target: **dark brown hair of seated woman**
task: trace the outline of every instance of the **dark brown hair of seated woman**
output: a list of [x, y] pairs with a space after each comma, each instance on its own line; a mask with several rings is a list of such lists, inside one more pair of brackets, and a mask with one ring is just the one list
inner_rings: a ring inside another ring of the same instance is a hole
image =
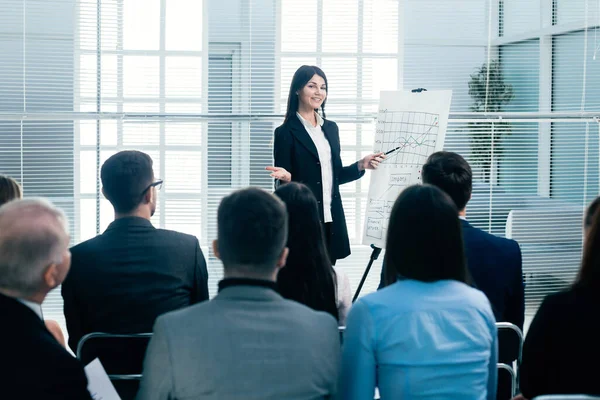
[[22, 193], [21, 188], [18, 182], [12, 178], [4, 175], [0, 175], [0, 206], [10, 201], [22, 198]]
[[285, 203], [288, 215], [288, 235], [287, 246], [289, 250], [286, 266], [279, 271], [277, 282], [279, 293], [285, 298], [296, 301], [318, 311], [326, 311], [339, 321], [339, 314], [336, 303], [336, 274], [329, 259], [323, 231], [321, 225], [317, 200], [311, 190], [303, 184], [295, 182], [291, 182], [281, 186], [274, 193]]
[[[588, 288], [597, 290], [600, 289], [600, 209], [596, 209], [593, 213], [588, 210], [588, 214], [591, 215], [591, 224], [588, 228], [584, 242], [583, 255], [580, 269], [577, 277], [572, 287]], [[595, 200], [590, 207], [598, 208]]]

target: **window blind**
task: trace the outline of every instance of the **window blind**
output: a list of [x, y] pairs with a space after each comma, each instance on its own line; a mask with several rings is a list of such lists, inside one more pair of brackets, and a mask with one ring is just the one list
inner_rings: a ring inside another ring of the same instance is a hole
[[[16, 177], [24, 186], [25, 196], [46, 196], [65, 209], [70, 219], [73, 244], [101, 233], [112, 220], [112, 208], [99, 192], [98, 168], [107, 157], [122, 149], [139, 149], [153, 156], [156, 176], [165, 180], [153, 222], [156, 226], [197, 235], [208, 261], [212, 295], [223, 270], [208, 246], [216, 236], [216, 211], [221, 198], [235, 189], [251, 185], [271, 189], [273, 184], [264, 167], [272, 163], [272, 133], [283, 119], [292, 73], [302, 64], [321, 65], [329, 79], [327, 116], [340, 126], [343, 162], [348, 165], [371, 151], [380, 90], [453, 89], [453, 99], [445, 149], [462, 153], [473, 166], [475, 177], [473, 198], [467, 207], [468, 218], [475, 226], [522, 243], [528, 314], [534, 313], [543, 296], [570, 283], [578, 267], [581, 250], [581, 218], [584, 206], [599, 193], [598, 124], [594, 118], [600, 106], [598, 87], [599, 11], [595, 0], [538, 0], [524, 3], [517, 0], [311, 0], [300, 2], [292, 0], [0, 0], [0, 172]], [[369, 176], [341, 187], [353, 254], [339, 263], [356, 288], [367, 263], [371, 249], [360, 244]], [[63, 321], [60, 294], [54, 291], [43, 306], [46, 317]], [[382, 256], [372, 269], [362, 293], [373, 291], [378, 285]]]
[[[290, 0], [283, 0], [281, 4], [280, 73], [281, 80], [278, 111], [285, 114], [287, 98], [293, 73], [302, 64], [319, 65], [328, 77], [327, 117], [337, 123], [340, 129], [341, 155], [344, 165], [349, 165], [372, 151], [375, 126], [373, 116], [377, 109], [380, 90], [398, 90], [399, 86], [399, 69], [402, 61], [399, 43], [399, 19], [401, 2], [392, 0], [365, 0], [355, 1], [333, 0], [317, 0], [301, 2]], [[362, 179], [340, 186], [353, 255], [338, 261], [337, 265], [346, 272], [353, 287], [357, 287], [370, 256], [370, 248], [361, 244], [365, 208], [370, 176], [370, 171]], [[368, 293], [378, 286], [380, 265], [374, 266], [361, 293]]]

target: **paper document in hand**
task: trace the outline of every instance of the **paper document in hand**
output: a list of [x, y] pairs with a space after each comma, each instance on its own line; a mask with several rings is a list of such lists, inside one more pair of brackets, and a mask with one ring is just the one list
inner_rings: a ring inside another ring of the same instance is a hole
[[113, 385], [98, 358], [96, 358], [85, 367], [85, 371], [88, 381], [88, 390], [94, 400], [121, 400]]
[[384, 152], [386, 158], [372, 174], [371, 177], [364, 223], [363, 244], [368, 245], [372, 244], [384, 249], [391, 210], [396, 199], [402, 190], [406, 187], [420, 182], [421, 169], [430, 154], [443, 149], [445, 138], [452, 91], [426, 91], [419, 93], [399, 91], [382, 91], [380, 97], [380, 102], [375, 134], [374, 153]]

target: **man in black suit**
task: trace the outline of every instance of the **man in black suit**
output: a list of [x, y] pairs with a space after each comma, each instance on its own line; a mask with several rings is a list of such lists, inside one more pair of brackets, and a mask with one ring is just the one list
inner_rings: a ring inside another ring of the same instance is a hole
[[92, 400], [87, 388], [87, 380], [82, 365], [61, 346], [46, 328], [42, 318], [41, 305], [48, 292], [60, 284], [68, 273], [71, 259], [68, 247], [69, 243], [65, 214], [42, 199], [27, 199], [8, 203], [0, 208], [0, 318], [4, 323], [0, 333], [0, 361], [1, 397], [7, 399]]
[[159, 315], [197, 303], [208, 299], [207, 274], [206, 262], [196, 237], [172, 231], [154, 228], [150, 220], [156, 208], [157, 188], [162, 184], [162, 180], [155, 180], [151, 159], [147, 154], [137, 151], [122, 151], [109, 158], [101, 168], [102, 192], [115, 208], [115, 219], [104, 233], [72, 248], [72, 270], [62, 286], [62, 293], [70, 347], [75, 351], [82, 336], [92, 332], [125, 333], [151, 332], [155, 320]]
[[524, 316], [524, 287], [522, 271], [522, 261], [520, 248], [517, 242], [513, 240], [497, 237], [473, 226], [466, 220], [466, 206], [471, 197], [472, 189], [472, 171], [466, 160], [457, 153], [441, 151], [431, 155], [423, 167], [421, 174], [423, 183], [434, 185], [445, 191], [455, 202], [459, 211], [462, 227], [468, 267], [475, 286], [487, 296], [491, 304], [497, 321], [513, 323], [523, 330]]

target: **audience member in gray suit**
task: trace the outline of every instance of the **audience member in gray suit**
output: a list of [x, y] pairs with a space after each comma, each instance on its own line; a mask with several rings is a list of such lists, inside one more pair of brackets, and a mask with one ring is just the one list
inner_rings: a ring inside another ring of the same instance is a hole
[[260, 189], [251, 188], [238, 191], [224, 198], [218, 208], [218, 239], [213, 244], [214, 254], [223, 261], [225, 278], [219, 283], [219, 293], [213, 300], [168, 313], [158, 318], [154, 326], [154, 334], [146, 354], [143, 378], [138, 396], [140, 400], [177, 399], [288, 399], [336, 398], [340, 359], [340, 347], [336, 320], [327, 313], [314, 311], [296, 302], [284, 299], [274, 290], [278, 270], [284, 266], [288, 251], [285, 246], [287, 235], [287, 217], [284, 204], [272, 195]]

